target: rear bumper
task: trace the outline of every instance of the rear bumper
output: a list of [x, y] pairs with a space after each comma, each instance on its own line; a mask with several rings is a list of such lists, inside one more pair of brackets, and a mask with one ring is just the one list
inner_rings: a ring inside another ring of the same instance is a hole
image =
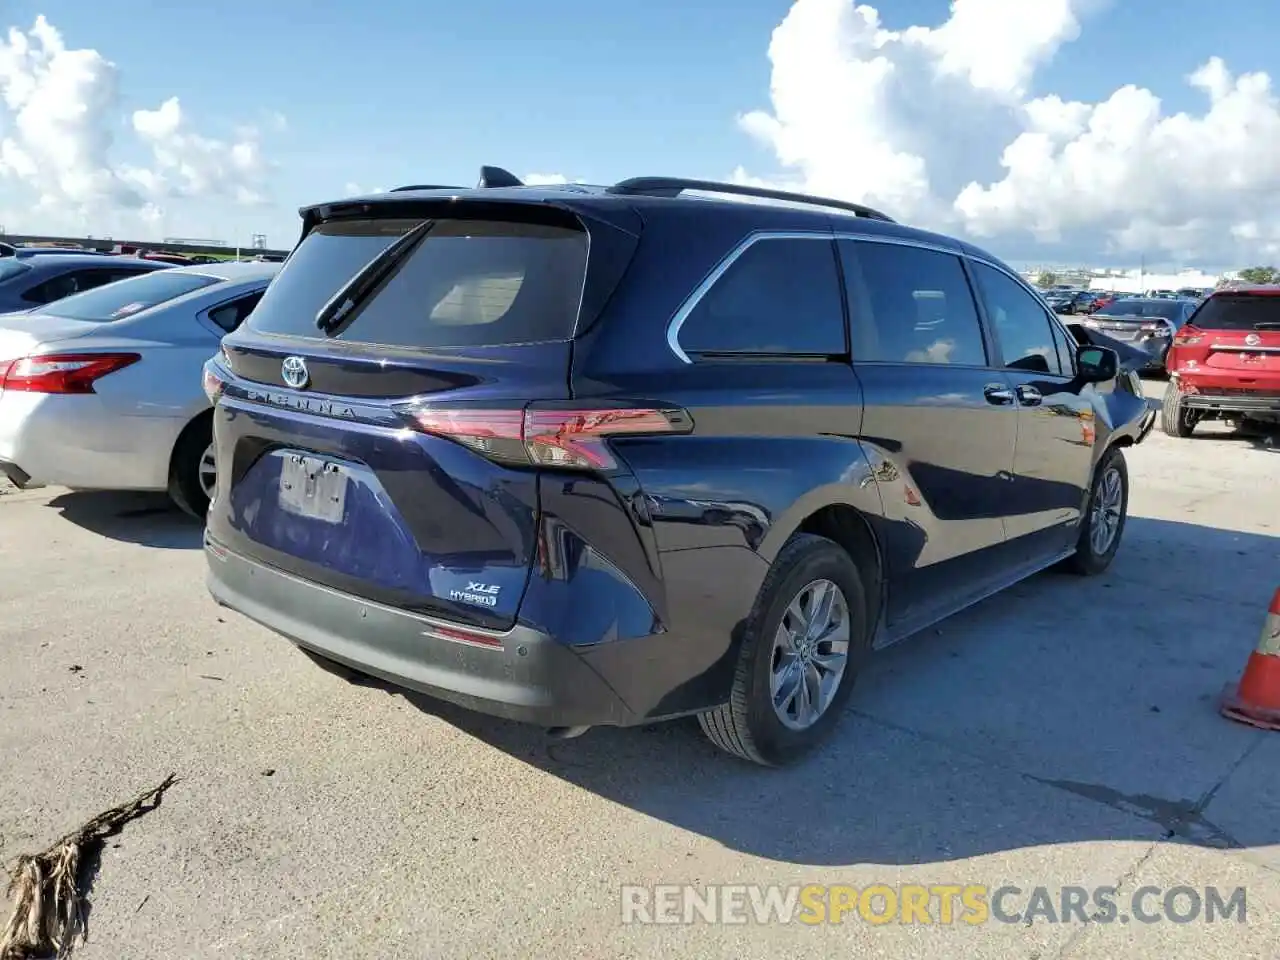
[[1239, 395], [1217, 396], [1211, 394], [1191, 393], [1183, 393], [1182, 404], [1185, 409], [1246, 413], [1271, 413], [1280, 414], [1280, 395]]
[[[82, 489], [163, 490], [167, 487], [169, 464], [172, 448], [186, 421], [179, 418], [126, 415], [107, 407], [97, 395], [54, 396], [7, 391], [0, 395], [0, 465], [0, 469], [18, 486], [56, 485]], [[27, 479], [19, 484], [14, 472]]]
[[[291, 640], [299, 646], [351, 668], [405, 688], [485, 714], [548, 727], [634, 724], [640, 721], [615, 692], [613, 687], [573, 650], [542, 633], [519, 625], [502, 634], [468, 634], [486, 639], [489, 645], [466, 641], [460, 627], [356, 598], [297, 578], [227, 550], [206, 534], [207, 586], [215, 600]], [[639, 643], [633, 653], [638, 666], [646, 652]]]

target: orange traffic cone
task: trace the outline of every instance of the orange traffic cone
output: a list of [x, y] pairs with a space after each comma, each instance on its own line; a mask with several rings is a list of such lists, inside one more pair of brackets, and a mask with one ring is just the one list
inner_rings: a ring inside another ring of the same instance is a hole
[[1221, 704], [1221, 713], [1228, 718], [1263, 729], [1280, 731], [1280, 589], [1277, 589], [1272, 599], [1257, 648], [1250, 656], [1239, 684], [1230, 686], [1225, 690]]

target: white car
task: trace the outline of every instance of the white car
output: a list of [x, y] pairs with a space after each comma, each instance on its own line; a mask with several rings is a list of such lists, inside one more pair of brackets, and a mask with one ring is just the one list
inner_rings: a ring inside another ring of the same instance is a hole
[[221, 337], [237, 327], [253, 309], [281, 265], [273, 263], [224, 263], [170, 268], [108, 284], [26, 312], [0, 315], [0, 473], [20, 488], [54, 484], [75, 489], [165, 490], [181, 508], [201, 518], [217, 485], [211, 434], [211, 410], [201, 382], [203, 363], [217, 351]]

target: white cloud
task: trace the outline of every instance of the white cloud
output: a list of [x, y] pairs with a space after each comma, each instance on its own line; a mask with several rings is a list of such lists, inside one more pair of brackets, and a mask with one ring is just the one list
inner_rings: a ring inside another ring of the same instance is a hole
[[365, 187], [357, 182], [351, 181], [347, 181], [343, 188], [343, 194], [348, 197], [365, 196], [387, 192], [382, 186], [371, 187]]
[[[133, 134], [132, 152], [143, 158], [135, 164], [114, 159], [119, 111], [118, 68], [95, 49], [69, 49], [60, 32], [42, 15], [27, 32], [13, 27], [0, 40], [0, 186], [8, 203], [6, 227], [16, 232], [38, 222], [42, 229], [70, 228], [95, 223], [105, 227], [153, 224], [166, 220], [166, 203], [221, 199], [242, 206], [261, 205], [266, 199], [265, 186], [270, 165], [263, 157], [258, 129], [242, 128], [232, 140], [214, 139], [193, 131], [177, 97], [167, 99], [155, 109], [134, 111], [127, 131]], [[282, 115], [267, 113], [267, 125], [279, 132], [287, 123]], [[25, 208], [14, 209], [25, 196]]]
[[771, 109], [752, 111], [738, 118], [742, 130], [771, 149], [779, 166], [771, 176], [739, 167], [733, 177], [740, 182], [770, 183], [872, 204], [899, 219], [982, 238], [1015, 260], [1038, 255], [1046, 244], [1076, 256], [1136, 258], [1135, 253], [1223, 262], [1280, 254], [1280, 105], [1265, 73], [1234, 75], [1220, 58], [1211, 58], [1186, 78], [1207, 103], [1202, 114], [1168, 113], [1155, 92], [1124, 85], [1100, 103], [1077, 102], [1035, 92], [1037, 71], [1076, 38], [1101, 0], [954, 0], [946, 23], [897, 31], [885, 28], [876, 9], [847, 0], [797, 0], [773, 34], [768, 53], [772, 66]]
[[571, 179], [561, 173], [530, 173], [521, 178], [524, 184], [530, 186], [543, 186], [564, 185], [572, 183], [582, 184], [586, 181], [579, 179]]

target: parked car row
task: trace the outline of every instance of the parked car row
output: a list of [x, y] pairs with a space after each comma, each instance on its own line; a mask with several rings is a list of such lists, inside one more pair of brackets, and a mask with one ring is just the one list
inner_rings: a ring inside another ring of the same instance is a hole
[[53, 484], [76, 488], [167, 490], [180, 506], [202, 517], [215, 483], [209, 406], [199, 380], [201, 366], [227, 332], [234, 330], [251, 311], [279, 267], [275, 264], [222, 263], [183, 268], [141, 260], [133, 277], [96, 285], [31, 309], [0, 315], [0, 471], [19, 487]]
[[544, 726], [557, 735], [695, 714], [712, 742], [749, 760], [774, 765], [795, 759], [831, 733], [868, 655], [1051, 565], [1090, 575], [1106, 570], [1121, 543], [1129, 498], [1124, 449], [1145, 439], [1155, 420], [1134, 373], [1148, 355], [1095, 329], [1067, 326], [1011, 268], [974, 245], [905, 225], [862, 205], [728, 184], [647, 176], [606, 187], [529, 187], [499, 168], [485, 168], [476, 189], [411, 188], [304, 208], [302, 239], [284, 265], [182, 267], [109, 285], [0, 322], [0, 463], [15, 480], [165, 489], [195, 514], [205, 506], [208, 583], [214, 598], [324, 659], [480, 711]]

